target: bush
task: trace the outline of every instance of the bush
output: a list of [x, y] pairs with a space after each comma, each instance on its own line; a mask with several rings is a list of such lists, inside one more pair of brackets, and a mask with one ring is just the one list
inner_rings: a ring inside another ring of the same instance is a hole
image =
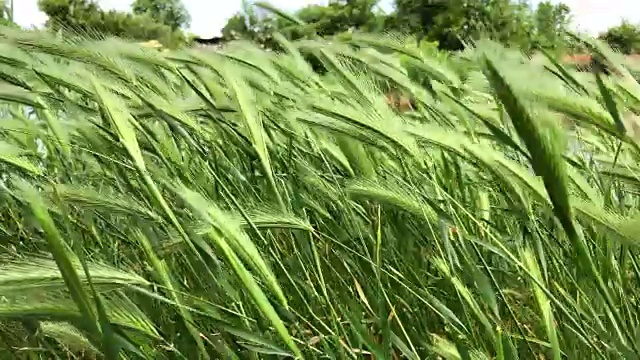
[[632, 54], [640, 52], [640, 27], [624, 21], [621, 25], [610, 28], [605, 32], [599, 36], [600, 39], [608, 43], [613, 48], [625, 54]]
[[186, 44], [186, 36], [180, 29], [174, 30], [168, 26], [157, 22], [148, 15], [135, 15], [130, 13], [113, 10], [103, 11], [95, 2], [84, 0], [39, 0], [39, 8], [49, 16], [47, 27], [56, 32], [62, 30], [67, 33], [99, 39], [112, 36], [131, 40], [142, 41], [156, 39], [166, 46], [174, 48]]

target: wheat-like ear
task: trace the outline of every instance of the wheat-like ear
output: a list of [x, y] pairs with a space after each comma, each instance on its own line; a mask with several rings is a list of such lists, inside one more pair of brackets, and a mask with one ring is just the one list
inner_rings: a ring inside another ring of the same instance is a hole
[[[359, 33], [326, 38], [313, 34], [295, 42], [276, 32], [272, 39], [279, 51], [267, 51], [245, 40], [209, 52], [187, 49], [156, 52], [122, 40], [68, 39], [45, 33], [3, 28], [0, 47], [0, 351], [5, 358], [103, 356], [107, 358], [337, 358], [420, 359], [438, 356], [449, 359], [623, 358], [639, 358], [638, 239], [640, 188], [638, 103], [640, 92], [632, 67], [601, 45], [591, 46], [622, 76], [577, 72], [549, 53], [539, 62], [490, 41], [478, 41], [461, 54], [444, 54], [409, 37]], [[292, 26], [309, 26], [286, 12], [260, 5]]]

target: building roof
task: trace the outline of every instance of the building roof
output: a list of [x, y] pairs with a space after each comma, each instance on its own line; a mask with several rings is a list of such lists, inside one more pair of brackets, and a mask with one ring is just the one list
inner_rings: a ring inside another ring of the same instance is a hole
[[219, 45], [223, 43], [224, 39], [221, 37], [203, 38], [197, 37], [192, 40], [195, 42], [202, 45]]
[[[585, 65], [591, 63], [592, 59], [592, 54], [569, 54], [562, 57], [562, 62], [568, 64], [574, 64]], [[640, 61], [640, 54], [631, 54], [629, 55], [625, 55], [626, 60], [636, 61]]]

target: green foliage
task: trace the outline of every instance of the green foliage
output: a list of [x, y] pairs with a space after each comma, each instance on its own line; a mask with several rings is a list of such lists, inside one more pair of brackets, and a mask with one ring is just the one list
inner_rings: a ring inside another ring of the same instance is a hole
[[506, 45], [516, 46], [526, 51], [537, 45], [546, 48], [554, 48], [562, 45], [564, 41], [562, 32], [566, 30], [569, 20], [569, 8], [562, 3], [554, 5], [548, 2], [542, 2], [534, 9], [524, 2], [516, 2], [510, 0], [433, 1], [429, 0], [396, 0], [396, 12], [390, 16], [394, 18], [392, 23], [397, 24], [397, 28], [431, 40], [437, 41], [444, 50], [459, 50], [468, 42], [487, 36]]
[[223, 36], [227, 39], [241, 38], [255, 40], [267, 46], [273, 32], [278, 31], [291, 40], [318, 35], [330, 36], [354, 30], [373, 33], [390, 32], [411, 34], [420, 40], [435, 41], [442, 50], [460, 50], [474, 41], [484, 37], [489, 37], [505, 45], [517, 47], [527, 52], [540, 48], [560, 53], [565, 49], [568, 42], [565, 34], [570, 20], [569, 8], [563, 4], [540, 3], [535, 9], [523, 2], [515, 2], [511, 0], [468, 0], [462, 1], [396, 0], [394, 12], [385, 14], [377, 10], [377, 0], [354, 0], [352, 1], [332, 1], [325, 5], [313, 5], [302, 8], [293, 15], [305, 25], [296, 24], [279, 16], [262, 15], [258, 17], [249, 3], [245, 3], [243, 12], [237, 14], [229, 20], [223, 31]]
[[13, 21], [13, 0], [0, 0], [0, 26], [9, 26], [15, 28], [19, 26]]
[[374, 31], [379, 30], [377, 18], [374, 8], [377, 2], [376, 0], [345, 0], [330, 2], [327, 6], [311, 5], [301, 9], [295, 15], [312, 28], [320, 35], [332, 35], [347, 31], [351, 29], [360, 29], [364, 31]]
[[[245, 41], [215, 52], [186, 49], [161, 54], [117, 39], [70, 41], [50, 33], [6, 30], [0, 40], [0, 242], [0, 339], [3, 357], [180, 359], [297, 357], [301, 358], [454, 359], [625, 358], [638, 358], [640, 283], [638, 227], [640, 223], [638, 120], [640, 86], [629, 69], [605, 48], [592, 46], [625, 76], [607, 78], [569, 71], [550, 56], [539, 63], [493, 42], [479, 41], [464, 53], [443, 55], [434, 43], [354, 32], [339, 38], [290, 41], [274, 35], [286, 52], [269, 52]], [[396, 89], [415, 99], [418, 109], [401, 114], [385, 104], [385, 88]], [[328, 72], [320, 77], [303, 58], [309, 52]]]
[[611, 47], [625, 54], [633, 54], [640, 53], [640, 26], [629, 23], [626, 21], [619, 25], [611, 28], [599, 36], [600, 39], [607, 42]]
[[147, 15], [157, 22], [168, 26], [174, 31], [178, 29], [188, 27], [190, 23], [190, 15], [184, 6], [181, 0], [135, 0], [132, 5], [132, 7], [134, 14], [143, 15]]
[[303, 25], [293, 23], [288, 19], [263, 11], [257, 11], [251, 3], [245, 2], [242, 11], [232, 16], [222, 30], [223, 37], [228, 40], [239, 39], [250, 39], [265, 44], [271, 41], [271, 35], [276, 31], [284, 35], [289, 39], [298, 39], [318, 35], [323, 36], [334, 35], [354, 29], [360, 29], [364, 31], [378, 31], [383, 29], [383, 23], [384, 15], [375, 12], [376, 0], [354, 0], [352, 1], [333, 1], [326, 5], [309, 5], [297, 11], [294, 15]]
[[16, 28], [19, 26], [12, 21], [8, 19], [1, 17], [0, 18], [0, 26], [8, 26]]
[[172, 47], [179, 46], [185, 42], [185, 36], [179, 29], [175, 31], [170, 27], [156, 21], [148, 15], [138, 15], [112, 10], [106, 11], [101, 9], [95, 1], [87, 0], [38, 0], [38, 6], [48, 17], [46, 26], [54, 32], [63, 31], [86, 36], [101, 38], [105, 36], [112, 36], [135, 40], [144, 41], [155, 39], [167, 46]]
[[253, 6], [247, 2], [243, 2], [243, 11], [233, 15], [227, 22], [221, 31], [223, 37], [228, 40], [245, 39], [252, 40], [264, 44], [271, 35], [273, 24], [272, 18], [266, 18], [257, 14]]
[[567, 48], [568, 40], [566, 37], [566, 32], [569, 31], [569, 24], [571, 20], [570, 15], [570, 8], [563, 3], [555, 4], [548, 1], [542, 1], [537, 6], [533, 17], [535, 28], [534, 33], [535, 45], [549, 51], [552, 51], [557, 53], [563, 51], [566, 46]]

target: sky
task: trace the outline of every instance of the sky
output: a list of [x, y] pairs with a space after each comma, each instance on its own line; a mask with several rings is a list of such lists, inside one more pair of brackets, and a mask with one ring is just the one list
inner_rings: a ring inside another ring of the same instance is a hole
[[[618, 24], [624, 19], [634, 23], [640, 23], [640, 0], [563, 0], [572, 10], [574, 21], [574, 26], [577, 30], [584, 31], [595, 35], [610, 27]], [[219, 35], [228, 18], [241, 9], [242, 0], [182, 0], [192, 17], [191, 32], [202, 37], [210, 37]], [[46, 21], [46, 16], [37, 10], [37, 0], [14, 0], [14, 16], [17, 23], [25, 27], [40, 26]], [[282, 9], [289, 10], [294, 10], [309, 4], [320, 3], [326, 3], [326, 0], [270, 0], [270, 3]], [[105, 9], [129, 10], [132, 0], [99, 0], [98, 3]], [[381, 7], [389, 8], [393, 0], [382, 0]]]

